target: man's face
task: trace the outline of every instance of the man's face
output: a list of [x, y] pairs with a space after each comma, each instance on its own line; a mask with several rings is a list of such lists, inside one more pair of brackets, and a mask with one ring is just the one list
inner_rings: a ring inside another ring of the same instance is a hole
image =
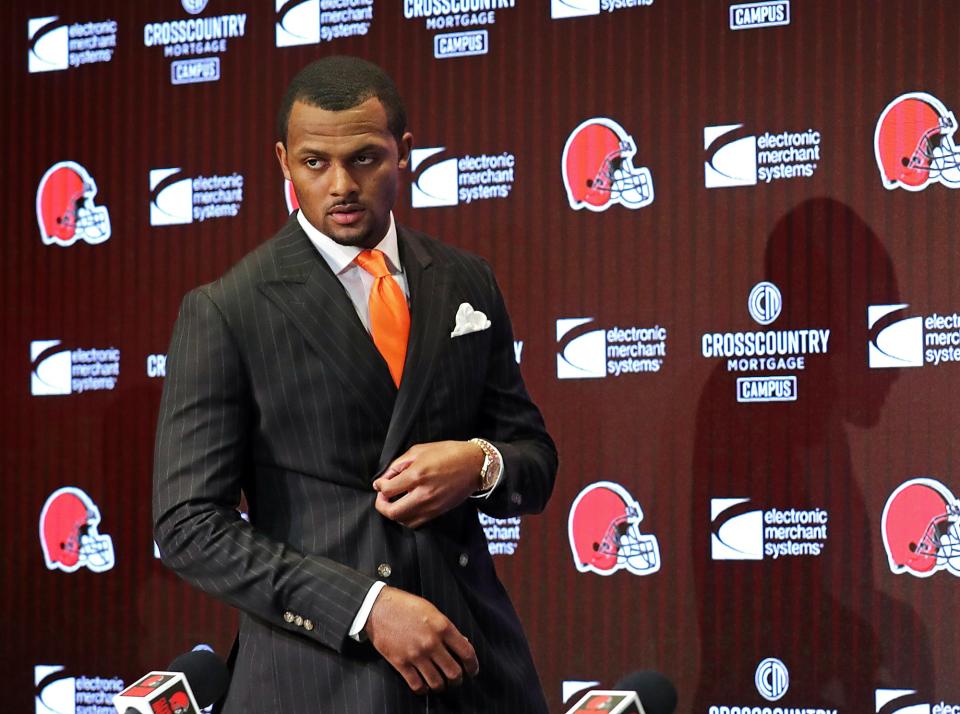
[[311, 224], [340, 244], [372, 248], [383, 238], [389, 227], [389, 214], [397, 194], [400, 170], [407, 167], [413, 135], [405, 133], [399, 145], [388, 129], [386, 112], [378, 98], [371, 98], [354, 107], [340, 111], [330, 111], [298, 101], [293, 104], [289, 119], [286, 145], [278, 141], [276, 151], [284, 176], [292, 182], [302, 211]]

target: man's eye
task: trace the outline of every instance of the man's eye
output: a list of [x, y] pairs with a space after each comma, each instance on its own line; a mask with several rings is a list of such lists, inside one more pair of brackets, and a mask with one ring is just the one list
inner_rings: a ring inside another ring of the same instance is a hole
[[360, 155], [355, 158], [355, 163], [362, 165], [368, 165], [374, 161], [374, 157], [370, 155]]
[[320, 167], [322, 163], [320, 159], [315, 158], [311, 158], [306, 160], [306, 164], [308, 168], [315, 169]]

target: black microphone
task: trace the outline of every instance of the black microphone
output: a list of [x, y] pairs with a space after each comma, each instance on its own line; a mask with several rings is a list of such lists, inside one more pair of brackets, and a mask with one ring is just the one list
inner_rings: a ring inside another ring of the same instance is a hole
[[614, 690], [627, 690], [636, 692], [647, 714], [673, 714], [676, 708], [678, 695], [676, 689], [669, 679], [659, 672], [648, 670], [631, 673], [625, 676], [614, 685]]
[[223, 660], [214, 653], [208, 650], [195, 650], [180, 655], [173, 660], [168, 667], [168, 671], [182, 672], [187, 680], [200, 708], [206, 708], [218, 700], [226, 692], [229, 682], [229, 673]]
[[227, 689], [229, 674], [223, 661], [215, 654], [206, 650], [196, 650], [177, 657], [165, 671], [150, 672], [116, 696], [113, 703], [117, 711], [126, 714], [196, 714], [219, 699]]

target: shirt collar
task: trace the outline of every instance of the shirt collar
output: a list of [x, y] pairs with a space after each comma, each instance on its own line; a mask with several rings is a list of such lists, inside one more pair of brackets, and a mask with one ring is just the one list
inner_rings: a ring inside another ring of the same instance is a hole
[[[355, 246], [346, 246], [336, 242], [313, 226], [307, 219], [302, 211], [298, 210], [297, 215], [298, 221], [311, 242], [330, 267], [335, 274], [339, 275], [350, 267], [363, 249]], [[393, 215], [391, 211], [388, 231], [382, 240], [374, 248], [383, 252], [387, 260], [388, 267], [392, 273], [402, 273], [399, 256], [397, 233]]]

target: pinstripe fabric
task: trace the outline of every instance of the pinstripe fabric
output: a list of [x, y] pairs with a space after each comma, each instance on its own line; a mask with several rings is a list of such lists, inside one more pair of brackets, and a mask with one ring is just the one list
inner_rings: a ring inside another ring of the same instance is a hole
[[[242, 610], [238, 656], [224, 711], [545, 712], [542, 692], [518, 619], [494, 571], [475, 509], [501, 516], [542, 510], [552, 488], [557, 456], [539, 413], [525, 391], [513, 356], [510, 323], [489, 266], [476, 258], [401, 228], [401, 256], [410, 281], [412, 325], [404, 379], [399, 391], [342, 287], [310, 243], [294, 218], [272, 239], [250, 254], [219, 280], [191, 291], [184, 299], [171, 342], [156, 441], [154, 489], [155, 532], [165, 563], [194, 585]], [[417, 698], [369, 644], [355, 644], [346, 634], [382, 562], [392, 566], [388, 584], [425, 596], [447, 615], [477, 649], [481, 675], [454, 692]], [[506, 479], [489, 500], [467, 503], [414, 532], [377, 514], [371, 483], [388, 462], [415, 442], [485, 437], [499, 447], [506, 463]], [[451, 339], [456, 307], [464, 301], [487, 313], [493, 323], [489, 330]], [[312, 632], [283, 619], [288, 611], [315, 623]], [[249, 524], [236, 513], [243, 492], [250, 507]]]

